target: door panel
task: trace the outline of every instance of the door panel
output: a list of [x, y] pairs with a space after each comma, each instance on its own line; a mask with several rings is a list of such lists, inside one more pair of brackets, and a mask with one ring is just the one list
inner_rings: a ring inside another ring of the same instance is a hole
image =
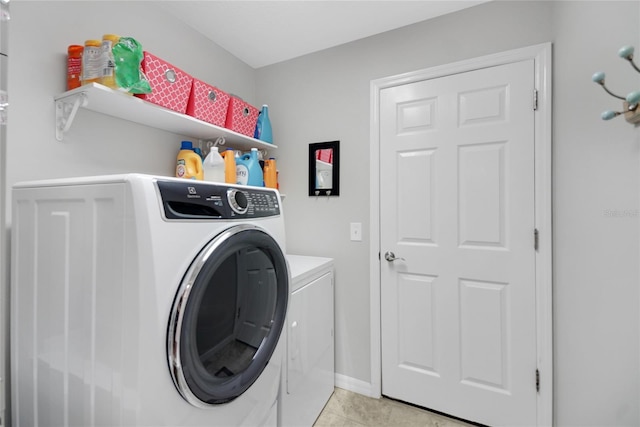
[[506, 379], [509, 371], [509, 364], [507, 346], [507, 296], [508, 284], [500, 283], [482, 282], [470, 280], [460, 280], [460, 292], [461, 374], [462, 381], [466, 384], [480, 386], [487, 386], [503, 390], [509, 389]]
[[458, 174], [459, 190], [458, 197], [459, 215], [458, 227], [459, 245], [504, 247], [505, 241], [505, 185], [504, 181], [505, 171], [505, 142], [461, 146], [458, 150]]
[[393, 252], [398, 259], [381, 264], [382, 374], [383, 394], [466, 419], [491, 425], [536, 425], [536, 366], [534, 214], [534, 114], [532, 104], [534, 81], [533, 60], [527, 60], [383, 89], [380, 94], [381, 204], [380, 213], [382, 250]]
[[[437, 352], [437, 344], [435, 340], [436, 322], [433, 309], [435, 305], [434, 284], [436, 278], [431, 276], [408, 274], [401, 274], [398, 278], [398, 305], [397, 310], [400, 336], [398, 338], [398, 361], [403, 368], [427, 374], [437, 374], [436, 358]], [[422, 310], [428, 306], [431, 310]]]
[[404, 190], [397, 193], [397, 203], [398, 215], [404, 220], [398, 223], [398, 239], [404, 242], [411, 242], [434, 243], [435, 226], [432, 209], [433, 181], [432, 177], [434, 165], [434, 150], [400, 152], [397, 159], [398, 181], [398, 187]]

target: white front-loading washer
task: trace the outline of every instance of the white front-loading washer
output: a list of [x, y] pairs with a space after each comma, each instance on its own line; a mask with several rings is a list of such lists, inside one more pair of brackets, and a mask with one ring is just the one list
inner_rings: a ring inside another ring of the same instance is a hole
[[13, 426], [126, 426], [196, 426], [275, 425], [284, 345], [280, 339], [287, 309], [290, 276], [285, 255], [284, 223], [280, 196], [276, 190], [134, 174], [25, 182], [13, 186], [11, 309], [11, 371]]

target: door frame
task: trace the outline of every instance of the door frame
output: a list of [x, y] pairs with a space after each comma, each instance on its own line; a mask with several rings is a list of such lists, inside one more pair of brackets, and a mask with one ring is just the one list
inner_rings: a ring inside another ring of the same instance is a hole
[[537, 363], [540, 387], [537, 396], [537, 421], [540, 426], [553, 426], [553, 365], [552, 276], [552, 104], [552, 43], [535, 45], [374, 80], [370, 84], [370, 261], [370, 326], [371, 396], [380, 397], [382, 393], [381, 342], [381, 309], [380, 212], [380, 91], [386, 88], [530, 59], [534, 60], [535, 86], [537, 93], [537, 106], [534, 118], [535, 227], [538, 231], [539, 244], [535, 255], [536, 317]]

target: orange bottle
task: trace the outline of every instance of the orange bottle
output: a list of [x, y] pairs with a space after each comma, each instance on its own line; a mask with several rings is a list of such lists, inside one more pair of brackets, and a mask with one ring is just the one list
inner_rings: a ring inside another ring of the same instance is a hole
[[224, 157], [225, 179], [225, 183], [236, 184], [237, 182], [236, 170], [235, 153], [232, 148], [227, 148], [224, 152], [220, 153]]
[[265, 161], [263, 174], [264, 176], [264, 183], [265, 187], [272, 188], [278, 188], [277, 177], [276, 161], [273, 157]]
[[67, 90], [71, 90], [81, 86], [82, 58], [84, 47], [81, 45], [68, 45], [67, 70]]

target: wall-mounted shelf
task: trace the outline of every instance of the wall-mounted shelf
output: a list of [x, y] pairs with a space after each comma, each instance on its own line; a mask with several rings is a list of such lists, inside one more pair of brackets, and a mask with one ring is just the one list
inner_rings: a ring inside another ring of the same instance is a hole
[[254, 148], [269, 150], [278, 148], [277, 146], [238, 133], [153, 104], [136, 97], [117, 91], [96, 83], [92, 83], [63, 93], [54, 98], [56, 106], [56, 140], [62, 141], [65, 133], [70, 129], [78, 109], [83, 108], [136, 123], [141, 124], [199, 140], [215, 141], [219, 138], [224, 138], [225, 145], [234, 149], [247, 150]]

